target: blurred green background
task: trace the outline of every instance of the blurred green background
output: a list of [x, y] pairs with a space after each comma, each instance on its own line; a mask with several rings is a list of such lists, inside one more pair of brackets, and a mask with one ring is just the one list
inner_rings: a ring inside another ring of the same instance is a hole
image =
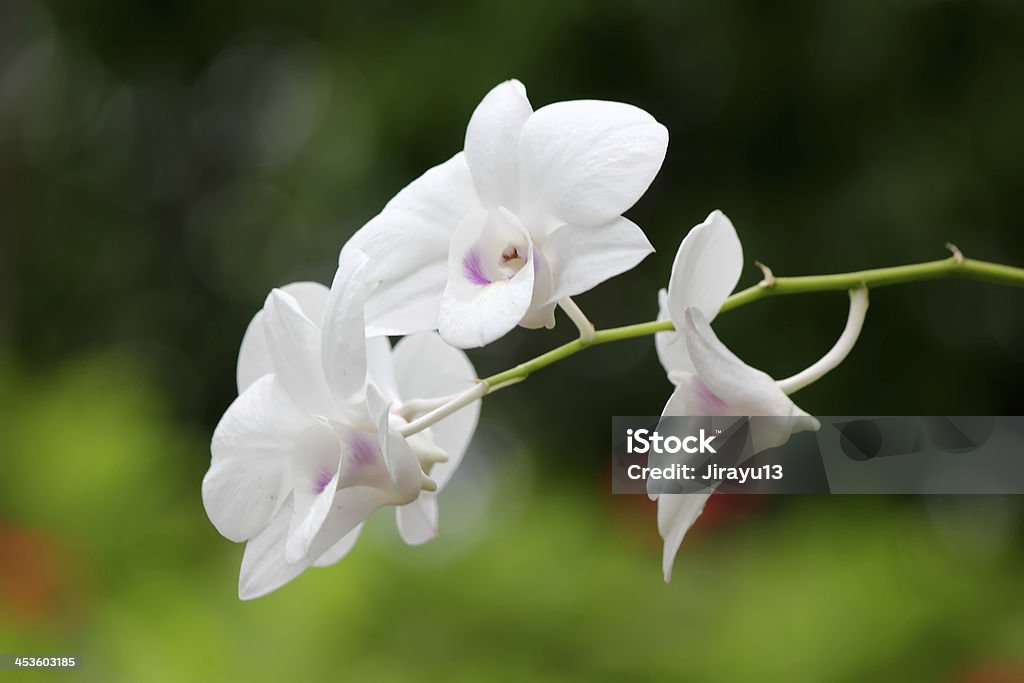
[[[518, 2], [172, 2], [1, 0], [0, 34], [0, 653], [79, 653], [84, 668], [36, 680], [549, 680], [1024, 681], [1024, 512], [1018, 498], [717, 497], [680, 552], [674, 584], [663, 585], [653, 505], [641, 497], [609, 495], [607, 437], [611, 414], [658, 414], [670, 390], [648, 339], [593, 349], [489, 399], [465, 466], [442, 499], [442, 537], [422, 548], [403, 547], [384, 513], [341, 565], [311, 572], [266, 599], [242, 604], [235, 596], [241, 549], [220, 538], [206, 519], [198, 492], [213, 426], [234, 395], [234, 361], [245, 325], [271, 287], [302, 278], [329, 282], [341, 244], [407, 182], [460, 148], [468, 115], [487, 89], [510, 76], [523, 80], [535, 106], [575, 97], [623, 100], [643, 107], [668, 126], [672, 138], [663, 172], [631, 214], [659, 251], [639, 268], [578, 299], [599, 327], [651, 319], [681, 236], [715, 207], [727, 211], [740, 232], [748, 261], [763, 260], [779, 274], [812, 274], [942, 258], [948, 240], [972, 257], [1024, 265], [1024, 5], [1016, 2]], [[940, 282], [877, 291], [861, 342], [844, 366], [797, 397], [803, 408], [818, 414], [1019, 414], [1024, 394], [1024, 294], [979, 283]], [[802, 369], [832, 344], [846, 315], [843, 294], [771, 299], [722, 316], [715, 328], [740, 357], [778, 377]], [[520, 331], [471, 356], [482, 374], [503, 369], [573, 336], [565, 322], [551, 333]], [[751, 264], [740, 285], [759, 279]]]

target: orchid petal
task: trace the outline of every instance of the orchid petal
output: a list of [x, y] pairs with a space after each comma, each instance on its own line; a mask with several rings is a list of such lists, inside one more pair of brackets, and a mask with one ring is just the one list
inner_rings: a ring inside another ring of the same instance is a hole
[[373, 383], [390, 402], [397, 403], [401, 401], [401, 394], [396, 380], [392, 357], [392, 348], [388, 337], [373, 337], [366, 340], [367, 368], [368, 381]]
[[424, 492], [415, 500], [405, 505], [396, 508], [396, 519], [399, 532], [403, 540], [410, 545], [419, 545], [427, 542], [437, 537], [438, 521], [438, 511], [437, 494], [432, 492]]
[[[273, 372], [273, 367], [266, 341], [264, 315], [262, 308], [252, 319], [243, 337], [239, 353], [237, 368], [237, 387], [240, 394], [260, 377]], [[282, 286], [280, 290], [292, 296], [298, 303], [305, 316], [317, 324], [321, 321], [329, 290], [323, 284], [315, 282], [297, 282]]]
[[[666, 414], [678, 414], [752, 416], [771, 416], [789, 418], [785, 420], [757, 421], [753, 423], [752, 438], [755, 452], [778, 446], [787, 441], [792, 433], [820, 429], [820, 423], [793, 403], [769, 375], [745, 364], [718, 340], [707, 321], [698, 309], [686, 309], [684, 313], [685, 335], [691, 358], [697, 371], [697, 375], [682, 375], [676, 390], [666, 407]], [[698, 412], [702, 406], [705, 412]]]
[[736, 287], [743, 267], [743, 256], [742, 247], [732, 223], [724, 213], [715, 209], [704, 222], [694, 227], [683, 240], [676, 254], [669, 283], [667, 304], [669, 315], [678, 330], [682, 329], [684, 308], [691, 307], [698, 309], [709, 322], [713, 320], [728, 297]]
[[292, 580], [304, 571], [308, 565], [304, 562], [290, 564], [285, 561], [285, 547], [292, 510], [292, 505], [290, 499], [275, 516], [267, 528], [247, 543], [244, 551], [239, 578], [239, 599], [249, 600], [261, 597], [279, 588]]
[[332, 506], [340, 475], [341, 451], [337, 437], [332, 429], [321, 422], [316, 429], [307, 431], [297, 449], [292, 461], [293, 501], [294, 511], [290, 524], [285, 550], [286, 562], [293, 563], [305, 557], [313, 540], [321, 528]]
[[246, 540], [258, 534], [269, 522], [291, 487], [289, 463], [296, 441], [313, 423], [290, 399], [273, 375], [261, 377], [232, 403], [216, 427], [211, 443], [212, 463], [202, 483], [203, 502], [210, 520], [221, 534], [235, 542]]
[[548, 230], [562, 223], [583, 226], [597, 226], [613, 220], [633, 205], [647, 189], [662, 165], [668, 142], [668, 131], [648, 113], [631, 105], [605, 101], [582, 100], [556, 103], [538, 109], [525, 123], [519, 145], [520, 181], [524, 204], [533, 203], [538, 214], [545, 217]]
[[552, 302], [588, 291], [602, 282], [631, 269], [655, 250], [642, 230], [629, 219], [617, 218], [600, 226], [585, 226], [567, 225], [557, 228], [545, 243], [544, 252], [552, 263], [555, 275], [556, 286], [547, 301]]
[[711, 213], [704, 222], [691, 229], [680, 245], [675, 258], [668, 290], [659, 292], [659, 320], [671, 319], [676, 331], [656, 333], [655, 340], [659, 358], [671, 381], [677, 383], [676, 373], [693, 373], [694, 367], [687, 350], [686, 339], [682, 333], [684, 308], [691, 307], [698, 309], [708, 321], [713, 320], [738, 282], [743, 264], [742, 247], [732, 223], [723, 212], [716, 210]]
[[332, 508], [323, 525], [310, 547], [308, 558], [319, 558], [333, 548], [364, 522], [374, 511], [388, 504], [394, 504], [393, 494], [373, 487], [357, 486], [359, 487], [341, 488], [336, 492]]
[[368, 486], [388, 490], [392, 489], [391, 478], [379, 447], [375, 433], [354, 429], [348, 429], [336, 425], [341, 446], [342, 454], [341, 473], [339, 479], [338, 488]]
[[[718, 339], [704, 315], [698, 309], [689, 308], [684, 311], [684, 333], [691, 358], [699, 377], [709, 390], [727, 406], [739, 410], [733, 415], [788, 415], [802, 413], [767, 374], [746, 364], [736, 356]], [[730, 413], [719, 412], [714, 414], [726, 415]]]
[[368, 259], [364, 253], [354, 250], [347, 253], [336, 273], [327, 303], [322, 332], [321, 353], [322, 370], [332, 397], [340, 405], [352, 405], [361, 401], [367, 376], [364, 306], [370, 287], [366, 279]]
[[482, 208], [464, 156], [461, 152], [446, 162], [432, 168], [411, 183], [390, 201], [381, 213], [356, 232], [342, 250], [342, 261], [347, 251], [360, 250], [368, 256], [372, 265], [369, 275], [378, 284], [366, 303], [367, 336], [407, 334], [437, 328], [438, 310], [447, 277], [447, 259], [452, 233], [468, 213]]
[[334, 404], [325, 379], [321, 358], [321, 332], [318, 326], [304, 315], [297, 301], [290, 295], [275, 288], [268, 297], [264, 306], [265, 320], [264, 330], [276, 377], [290, 397], [310, 415], [325, 415], [331, 412]]
[[739, 416], [745, 413], [738, 412], [738, 407], [722, 399], [708, 387], [707, 383], [698, 374], [686, 372], [673, 372], [672, 379], [676, 386], [663, 411], [663, 415], [678, 416]]
[[661, 494], [658, 499], [658, 524], [659, 532], [664, 539], [663, 558], [663, 575], [666, 582], [671, 581], [674, 561], [679, 548], [685, 536], [702, 512], [711, 493], [694, 493], [692, 494]]
[[306, 555], [293, 563], [288, 562], [285, 555], [290, 521], [294, 509], [290, 499], [265, 530], [247, 543], [243, 556], [239, 584], [239, 597], [243, 600], [255, 599], [276, 590], [295, 578], [313, 564], [313, 558], [320, 558], [336, 551], [341, 543], [373, 512], [387, 502], [388, 494], [371, 487], [356, 487], [337, 490], [331, 509], [319, 532], [313, 540]]
[[[677, 331], [659, 332], [655, 334], [655, 344], [658, 358], [672, 382], [677, 383], [677, 373], [694, 373], [693, 365], [689, 355], [684, 336]], [[666, 289], [661, 289], [658, 294], [659, 310], [657, 321], [665, 321], [670, 319], [667, 305], [668, 293]]]
[[312, 564], [317, 567], [325, 567], [335, 564], [343, 559], [353, 548], [359, 537], [364, 525], [359, 524], [339, 541], [332, 546]]
[[523, 84], [517, 80], [509, 80], [493, 88], [483, 99], [474, 112], [468, 125], [465, 140], [465, 155], [477, 192], [491, 209], [500, 205], [513, 209], [517, 207], [519, 197], [518, 184], [517, 147], [524, 124], [533, 112]]

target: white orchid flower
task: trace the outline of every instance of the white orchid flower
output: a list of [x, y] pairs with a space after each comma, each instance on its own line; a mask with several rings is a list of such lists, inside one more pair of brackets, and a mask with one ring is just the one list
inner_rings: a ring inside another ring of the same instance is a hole
[[[662, 412], [662, 416], [775, 416], [787, 419], [751, 422], [751, 437], [755, 452], [774, 447], [786, 442], [792, 433], [820, 428], [819, 422], [796, 405], [769, 375], [744, 363], [722, 344], [699, 309], [687, 308], [684, 313], [683, 334], [692, 369], [670, 371], [677, 386]], [[658, 498], [658, 528], [664, 540], [663, 569], [665, 580], [670, 581], [675, 557], [685, 535], [698, 518], [711, 493], [661, 494]]]
[[354, 251], [340, 268], [330, 291], [320, 285], [301, 283], [273, 291], [243, 338], [238, 367], [239, 395], [218, 424], [211, 443], [212, 463], [203, 483], [203, 497], [208, 516], [221, 534], [236, 542], [246, 541], [238, 594], [244, 599], [259, 597], [287, 583], [311, 565], [335, 562], [351, 547], [366, 516], [384, 505], [403, 506], [415, 501], [422, 489], [436, 489], [436, 484], [425, 475], [415, 451], [398, 432], [401, 422], [390, 414], [390, 398], [367, 379], [367, 345], [364, 335], [363, 306], [366, 294], [366, 256]]
[[[818, 379], [839, 364], [853, 348], [863, 323], [867, 308], [867, 289], [851, 290], [851, 305], [846, 327], [834, 347], [820, 360], [797, 375], [780, 381], [744, 363], [717, 338], [709, 324], [737, 284], [742, 266], [742, 249], [734, 228], [725, 214], [715, 210], [683, 240], [675, 260], [667, 294], [663, 289], [659, 294], [660, 318], [671, 318], [677, 331], [657, 334], [656, 341], [659, 358], [675, 388], [663, 411], [663, 416], [769, 416], [781, 419], [750, 422], [754, 453], [784, 444], [794, 432], [819, 429], [820, 422], [793, 403], [788, 395]], [[663, 569], [665, 580], [670, 581], [675, 557], [685, 535], [699, 517], [711, 493], [663, 494], [657, 497], [659, 531], [664, 540]]]
[[554, 326], [554, 308], [560, 302], [582, 331], [590, 325], [569, 298], [633, 267], [654, 250], [641, 229], [621, 215], [642, 196], [661, 167], [667, 147], [668, 131], [647, 112], [623, 103], [587, 100], [554, 103], [534, 111], [520, 82], [510, 79], [491, 90], [474, 111], [467, 128], [464, 151], [421, 175], [389, 202], [383, 211], [356, 233], [341, 253], [358, 249], [371, 256], [374, 278], [380, 282], [367, 303], [368, 334], [405, 334], [437, 328], [448, 343], [461, 348], [482, 346], [499, 338], [518, 325], [531, 328]]

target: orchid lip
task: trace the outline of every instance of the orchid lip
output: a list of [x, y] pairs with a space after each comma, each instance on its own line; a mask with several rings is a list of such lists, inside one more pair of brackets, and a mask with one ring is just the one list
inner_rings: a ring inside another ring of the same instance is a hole
[[334, 476], [333, 472], [324, 469], [323, 471], [319, 472], [313, 483], [313, 492], [319, 494], [323, 492], [330, 483]]
[[463, 259], [463, 268], [466, 278], [472, 283], [479, 286], [485, 286], [493, 283], [492, 281], [484, 275], [479, 252], [475, 248], [466, 254]]
[[720, 411], [726, 408], [727, 404], [708, 387], [706, 383], [698, 376], [695, 380], [695, 389], [698, 398], [709, 414]]
[[364, 467], [369, 465], [376, 461], [377, 457], [377, 447], [375, 443], [363, 434], [357, 434], [352, 437], [349, 446], [350, 446], [351, 458], [353, 464], [358, 467]]
[[484, 287], [503, 280], [510, 280], [521, 270], [528, 260], [520, 247], [510, 243], [501, 251], [497, 266], [498, 276], [491, 278], [485, 272], [485, 267], [479, 249], [473, 248], [466, 253], [462, 260], [462, 268], [464, 277], [473, 285]]

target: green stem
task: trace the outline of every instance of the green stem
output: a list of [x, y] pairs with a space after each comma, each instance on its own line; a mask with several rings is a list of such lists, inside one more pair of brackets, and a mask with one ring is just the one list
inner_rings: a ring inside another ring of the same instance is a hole
[[[774, 277], [769, 273], [761, 283], [735, 293], [727, 299], [720, 311], [725, 312], [770, 296], [827, 291], [843, 291], [863, 286], [874, 288], [904, 283], [949, 278], [964, 278], [1024, 288], [1024, 269], [1005, 265], [964, 258], [954, 249], [954, 256], [936, 261], [838, 274], [794, 277]], [[488, 377], [483, 380], [491, 389], [507, 383], [524, 379], [534, 372], [581, 351], [589, 346], [649, 335], [675, 329], [671, 321], [654, 321], [597, 331], [589, 344], [579, 339], [567, 343], [507, 370]]]

